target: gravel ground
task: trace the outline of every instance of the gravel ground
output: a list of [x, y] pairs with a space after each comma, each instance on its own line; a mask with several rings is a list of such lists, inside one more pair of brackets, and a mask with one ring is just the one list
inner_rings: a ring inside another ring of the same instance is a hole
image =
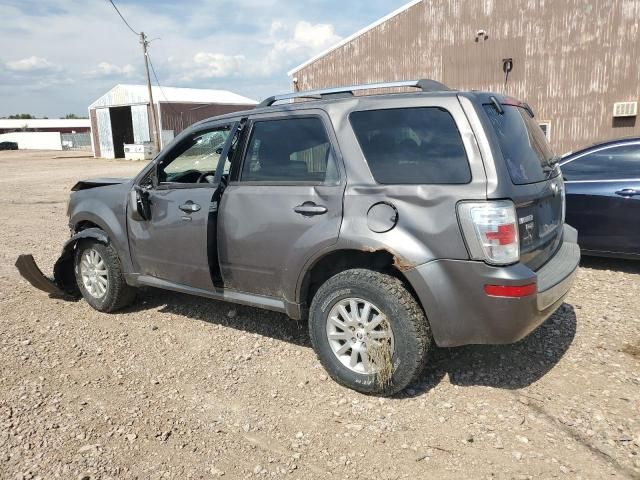
[[77, 179], [95, 176], [132, 176], [142, 164], [86, 158], [55, 158], [51, 152], [0, 152], [1, 251], [0, 261], [0, 479], [213, 478], [463, 478], [640, 478], [640, 263], [587, 258], [583, 263], [576, 285], [561, 310], [528, 337], [515, 345], [497, 347], [475, 346], [436, 351], [420, 382], [395, 399], [367, 397], [340, 387], [327, 378], [311, 350], [306, 328], [278, 314], [171, 293], [145, 289], [134, 306], [118, 314], [100, 314], [84, 303], [50, 299], [21, 280], [12, 264], [19, 253], [32, 252], [45, 272], [49, 272], [68, 233], [65, 211], [69, 189]]

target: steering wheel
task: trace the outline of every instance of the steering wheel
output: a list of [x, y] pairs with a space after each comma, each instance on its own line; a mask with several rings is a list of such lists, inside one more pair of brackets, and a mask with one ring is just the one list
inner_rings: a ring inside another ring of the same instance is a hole
[[205, 181], [209, 183], [213, 183], [215, 176], [215, 172], [202, 172], [199, 176], [196, 183], [204, 183]]

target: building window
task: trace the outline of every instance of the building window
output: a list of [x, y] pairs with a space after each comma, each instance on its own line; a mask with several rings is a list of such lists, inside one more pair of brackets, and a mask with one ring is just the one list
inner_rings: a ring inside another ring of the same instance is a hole
[[549, 140], [549, 143], [551, 139], [550, 134], [551, 125], [550, 122], [540, 122], [539, 125], [543, 132], [548, 142]]

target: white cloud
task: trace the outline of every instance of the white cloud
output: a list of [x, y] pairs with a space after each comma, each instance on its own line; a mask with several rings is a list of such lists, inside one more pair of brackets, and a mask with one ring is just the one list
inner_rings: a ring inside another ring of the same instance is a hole
[[5, 66], [9, 71], [22, 73], [23, 72], [57, 71], [61, 71], [61, 67], [52, 63], [45, 58], [33, 56], [32, 56], [18, 60], [10, 61], [6, 62]]
[[269, 75], [287, 68], [294, 64], [318, 53], [322, 50], [338, 42], [342, 38], [335, 33], [334, 25], [328, 24], [312, 24], [306, 21], [299, 21], [293, 25], [288, 24], [279, 20], [272, 22], [268, 38], [263, 42], [270, 48], [267, 54], [261, 61], [257, 62], [254, 69], [264, 75]]
[[242, 55], [230, 55], [222, 53], [201, 51], [195, 54], [191, 61], [183, 63], [180, 67], [184, 73], [179, 77], [183, 81], [190, 82], [198, 80], [234, 78], [242, 75], [248, 77], [258, 76], [263, 77], [284, 71], [297, 61], [301, 61], [338, 42], [340, 38], [331, 24], [313, 24], [306, 21], [300, 21], [296, 23], [290, 23], [280, 20], [276, 20], [271, 23], [268, 35], [258, 42], [258, 48], [254, 48], [249, 57]]
[[192, 63], [185, 65], [185, 73], [182, 78], [186, 81], [190, 81], [194, 79], [203, 79], [222, 78], [229, 77], [240, 74], [246, 63], [246, 59], [244, 55], [228, 55], [220, 53], [203, 52], [199, 52], [194, 55]]
[[133, 76], [136, 72], [136, 68], [132, 64], [127, 64], [120, 66], [107, 62], [101, 62], [94, 68], [84, 72], [85, 76], [92, 77], [116, 77], [120, 76], [129, 77]]
[[294, 31], [294, 42], [298, 43], [301, 47], [307, 47], [316, 51], [326, 48], [338, 42], [342, 38], [335, 33], [334, 25], [328, 24], [316, 24], [314, 25], [305, 21], [301, 21], [296, 24]]

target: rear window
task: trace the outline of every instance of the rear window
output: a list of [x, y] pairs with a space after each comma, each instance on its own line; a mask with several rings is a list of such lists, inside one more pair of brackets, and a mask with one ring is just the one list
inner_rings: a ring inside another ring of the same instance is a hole
[[543, 167], [553, 160], [554, 155], [542, 130], [524, 108], [502, 104], [503, 113], [499, 113], [493, 104], [485, 104], [484, 108], [495, 130], [511, 179], [514, 184], [526, 184], [539, 182], [548, 179]]
[[448, 111], [434, 107], [410, 108], [361, 111], [351, 113], [349, 120], [376, 182], [382, 184], [464, 184], [470, 182], [471, 174], [463, 142], [454, 120]]

